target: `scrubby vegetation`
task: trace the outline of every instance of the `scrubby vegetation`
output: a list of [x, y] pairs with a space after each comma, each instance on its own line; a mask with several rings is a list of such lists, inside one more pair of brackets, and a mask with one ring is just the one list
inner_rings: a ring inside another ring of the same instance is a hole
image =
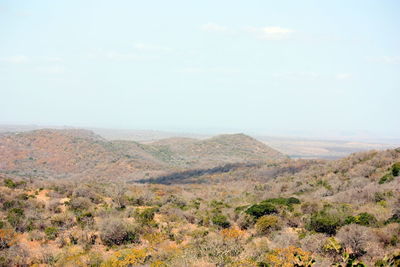
[[[225, 172], [202, 172], [193, 177], [180, 176], [185, 182], [160, 184], [127, 182], [123, 179], [102, 179], [101, 177], [50, 179], [4, 170], [0, 171], [0, 266], [240, 266], [398, 266], [400, 258], [400, 185], [399, 172], [400, 150], [358, 153], [340, 160], [332, 161], [283, 159], [248, 165], [240, 165]], [[394, 178], [381, 183], [381, 178], [389, 174]], [[170, 179], [162, 173], [163, 179]]]

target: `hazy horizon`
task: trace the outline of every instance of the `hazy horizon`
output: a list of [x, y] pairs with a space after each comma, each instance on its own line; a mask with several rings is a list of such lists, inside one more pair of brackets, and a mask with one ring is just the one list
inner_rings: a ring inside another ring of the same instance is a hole
[[202, 133], [239, 132], [277, 136], [288, 136], [318, 138], [387, 139], [400, 139], [398, 102], [400, 98], [400, 19], [398, 15], [400, 3], [395, 1], [336, 1], [332, 2], [308, 1], [254, 1], [245, 3], [238, 1], [214, 1], [190, 2], [173, 0], [144, 2], [140, 1], [42, 1], [0, 1], [0, 57], [0, 124], [69, 126], [83, 128], [137, 129]]

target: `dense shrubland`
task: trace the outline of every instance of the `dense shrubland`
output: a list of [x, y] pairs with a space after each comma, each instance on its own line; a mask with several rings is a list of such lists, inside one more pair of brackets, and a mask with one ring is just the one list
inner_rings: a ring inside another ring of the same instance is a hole
[[35, 265], [62, 266], [332, 266], [399, 266], [400, 256], [400, 149], [380, 152], [367, 152], [354, 154], [347, 158], [335, 161], [284, 160], [251, 166], [244, 166], [218, 173], [202, 173], [196, 178], [196, 183], [182, 183], [178, 185], [140, 184], [129, 184], [119, 181], [61, 179], [57, 180], [28, 179], [8, 173], [0, 175], [0, 266], [22, 266]]

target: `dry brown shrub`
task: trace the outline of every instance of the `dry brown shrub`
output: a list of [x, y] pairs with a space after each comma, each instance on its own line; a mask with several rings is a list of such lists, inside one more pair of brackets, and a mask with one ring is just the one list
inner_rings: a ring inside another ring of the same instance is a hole
[[315, 253], [322, 253], [323, 251], [323, 247], [326, 241], [327, 236], [321, 233], [316, 233], [318, 234], [314, 234], [308, 235], [302, 239], [300, 240], [301, 248], [304, 250], [309, 251]]
[[354, 255], [359, 256], [365, 254], [367, 249], [368, 243], [371, 239], [371, 235], [372, 233], [368, 227], [355, 224], [351, 224], [343, 227], [338, 231], [336, 236], [341, 242], [345, 248], [349, 249]]

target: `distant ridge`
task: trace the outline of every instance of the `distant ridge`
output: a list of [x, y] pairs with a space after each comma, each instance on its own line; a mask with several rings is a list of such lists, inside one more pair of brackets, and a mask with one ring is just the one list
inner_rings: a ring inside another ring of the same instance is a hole
[[21, 176], [41, 178], [84, 178], [107, 179], [125, 179], [134, 180], [165, 175], [173, 172], [204, 168], [212, 168], [228, 164], [262, 162], [287, 158], [283, 154], [250, 137], [243, 134], [223, 135], [203, 140], [187, 138], [171, 138], [148, 144], [142, 144], [132, 141], [108, 141], [89, 130], [75, 129], [43, 129], [20, 133], [0, 133], [0, 172]]
[[149, 144], [149, 152], [166, 162], [175, 166], [200, 168], [209, 167], [230, 163], [251, 162], [282, 159], [287, 157], [281, 153], [273, 149], [251, 137], [243, 134], [225, 134], [202, 140], [187, 138], [173, 138], [157, 141]]

